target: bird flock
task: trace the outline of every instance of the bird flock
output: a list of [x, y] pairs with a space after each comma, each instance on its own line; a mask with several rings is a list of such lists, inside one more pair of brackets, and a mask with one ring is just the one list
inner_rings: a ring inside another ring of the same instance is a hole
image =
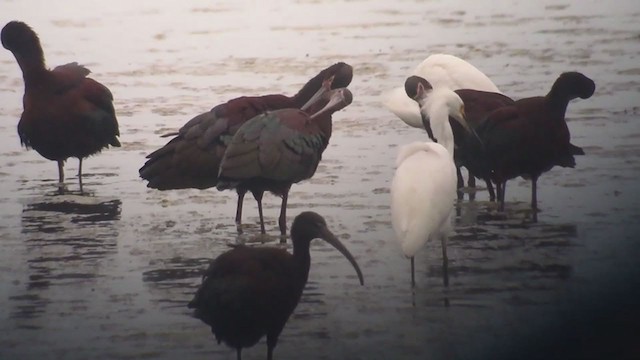
[[[460, 168], [468, 169], [468, 187], [474, 188], [476, 177], [486, 183], [490, 201], [497, 202], [499, 211], [504, 211], [506, 181], [519, 177], [531, 180], [532, 221], [537, 221], [537, 179], [553, 167], [576, 167], [575, 155], [585, 155], [581, 148], [572, 144], [565, 116], [569, 101], [578, 98], [587, 99], [595, 93], [595, 82], [579, 72], [564, 72], [557, 78], [546, 95], [515, 100], [503, 94], [485, 74], [464, 60], [448, 54], [433, 54], [420, 63], [401, 86], [385, 94], [382, 104], [406, 124], [426, 131], [425, 140], [400, 146], [390, 187], [391, 223], [403, 254], [411, 260], [411, 284], [415, 287], [414, 256], [428, 240], [440, 240], [446, 286], [447, 241], [452, 232], [455, 202], [463, 199], [464, 180]], [[251, 192], [258, 205], [261, 234], [266, 234], [261, 202], [264, 192], [271, 192], [282, 199], [278, 224], [282, 240], [286, 239], [288, 194], [292, 185], [313, 177], [332, 135], [332, 115], [352, 104], [353, 96], [348, 87], [353, 77], [353, 67], [339, 62], [322, 70], [293, 95], [272, 94], [234, 98], [192, 118], [176, 132], [164, 135], [170, 139], [164, 146], [149, 154], [138, 172], [149, 188], [163, 190], [192, 188], [199, 189], [235, 190], [237, 194], [235, 221], [238, 232], [242, 233], [242, 210], [245, 193]], [[364, 277], [354, 257], [330, 230], [324, 218], [315, 212], [305, 211], [295, 217], [290, 230], [293, 254], [276, 247], [236, 245], [212, 261], [188, 307], [194, 310], [194, 316], [210, 326], [216, 340], [234, 348], [240, 360], [242, 348], [251, 347], [266, 335], [267, 358], [271, 359], [280, 334], [301, 297], [310, 269], [310, 241], [322, 238], [344, 255], [354, 268], [363, 286]], [[75, 62], [48, 69], [38, 35], [25, 22], [11, 21], [1, 31], [2, 46], [14, 54], [24, 78], [23, 112], [18, 123], [18, 133], [22, 145], [57, 163], [60, 191], [64, 193], [64, 162], [72, 157], [79, 159], [78, 181], [82, 193], [82, 160], [107, 148], [120, 146], [118, 125], [111, 92], [107, 87], [88, 77], [90, 70]]]

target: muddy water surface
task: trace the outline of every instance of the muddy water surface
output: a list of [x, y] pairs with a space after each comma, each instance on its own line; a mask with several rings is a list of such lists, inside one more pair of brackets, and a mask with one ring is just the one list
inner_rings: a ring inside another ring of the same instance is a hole
[[[334, 116], [334, 135], [314, 178], [291, 188], [289, 219], [307, 208], [319, 212], [357, 257], [365, 276], [365, 287], [359, 286], [354, 271], [336, 251], [321, 242], [314, 243], [310, 279], [300, 304], [283, 332], [275, 354], [278, 358], [357, 359], [407, 359], [512, 358], [516, 355], [572, 354], [608, 357], [636, 352], [639, 312], [632, 307], [638, 287], [640, 138], [638, 95], [640, 88], [640, 8], [634, 0], [619, 1], [613, 6], [600, 1], [495, 1], [490, 4], [465, 1], [205, 1], [103, 2], [67, 1], [63, 7], [35, 0], [1, 2], [0, 24], [16, 18], [29, 23], [40, 35], [49, 66], [79, 60], [114, 93], [123, 146], [84, 161], [86, 195], [77, 194], [77, 160], [66, 165], [68, 194], [56, 195], [56, 164], [21, 148], [15, 128], [21, 112], [22, 78], [10, 52], [0, 50], [0, 237], [0, 359], [86, 358], [235, 359], [235, 351], [216, 344], [206, 325], [190, 317], [186, 307], [209, 260], [227, 250], [227, 243], [250, 242], [259, 231], [256, 207], [249, 199], [245, 206], [245, 234], [238, 236], [234, 223], [235, 195], [230, 192], [187, 190], [162, 192], [147, 189], [136, 173], [146, 155], [166, 142], [159, 135], [175, 130], [193, 116], [235, 96], [295, 92], [309, 77], [338, 60], [354, 65], [353, 104]], [[388, 192], [398, 145], [425, 138], [425, 134], [402, 123], [379, 104], [383, 93], [402, 84], [407, 74], [430, 53], [448, 52], [466, 59], [484, 71], [507, 94], [515, 98], [545, 94], [561, 71], [578, 70], [593, 78], [598, 87], [593, 98], [572, 103], [567, 114], [573, 142], [587, 151], [574, 169], [553, 169], [539, 180], [539, 224], [530, 224], [527, 209], [530, 186], [522, 178], [508, 183], [506, 216], [497, 215], [483, 191], [473, 201], [460, 202], [455, 235], [450, 241], [450, 287], [443, 287], [438, 244], [429, 244], [417, 255], [417, 289], [410, 291], [408, 261], [402, 257], [391, 230]], [[276, 240], [279, 198], [264, 197], [268, 231]], [[245, 359], [264, 359], [267, 346], [263, 342], [243, 353]]]

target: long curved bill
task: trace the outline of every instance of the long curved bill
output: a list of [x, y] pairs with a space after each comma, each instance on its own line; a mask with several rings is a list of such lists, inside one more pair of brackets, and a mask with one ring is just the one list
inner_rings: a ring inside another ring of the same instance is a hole
[[468, 132], [474, 135], [474, 136], [480, 143], [481, 144], [483, 143], [476, 131], [472, 128], [471, 128], [466, 120], [466, 115], [464, 109], [465, 108], [461, 108], [460, 112], [462, 116], [458, 117], [454, 116], [453, 118], [459, 123], [460, 123], [463, 128]]
[[323, 81], [321, 86], [317, 91], [301, 108], [302, 111], [305, 111], [314, 104], [323, 98], [323, 96], [327, 91], [331, 90], [331, 88], [335, 75], [334, 75]]
[[435, 142], [437, 143], [438, 142], [436, 138], [434, 136], [432, 129], [430, 125], [430, 120], [422, 111], [420, 112], [421, 116], [423, 125], [429, 137], [430, 138]]
[[358, 276], [361, 285], [364, 285], [363, 275], [355, 259], [352, 255], [347, 249], [339, 240], [328, 228], [324, 227], [322, 230], [322, 234], [320, 237], [324, 240], [330, 244], [346, 257], [348, 261], [352, 264]]
[[339, 89], [330, 90], [329, 96], [330, 96], [329, 102], [321, 109], [316, 112], [310, 116], [311, 119], [315, 118], [324, 114], [328, 112], [332, 113], [340, 110], [349, 105], [353, 101], [353, 96], [351, 92], [346, 88], [337, 88]]

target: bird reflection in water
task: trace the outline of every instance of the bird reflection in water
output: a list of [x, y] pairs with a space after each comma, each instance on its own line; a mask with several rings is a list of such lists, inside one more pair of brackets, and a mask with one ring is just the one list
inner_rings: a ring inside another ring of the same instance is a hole
[[[37, 197], [24, 205], [22, 216], [22, 233], [25, 248], [26, 274], [24, 293], [13, 296], [11, 300], [15, 301], [15, 308], [12, 313], [12, 317], [25, 320], [46, 316], [47, 308], [55, 300], [53, 293], [74, 292], [81, 288], [86, 289], [87, 284], [93, 284], [100, 275], [103, 264], [108, 256], [116, 253], [118, 232], [115, 224], [120, 218], [122, 205], [120, 199], [72, 195], [49, 196]], [[74, 306], [65, 302], [61, 307]]]

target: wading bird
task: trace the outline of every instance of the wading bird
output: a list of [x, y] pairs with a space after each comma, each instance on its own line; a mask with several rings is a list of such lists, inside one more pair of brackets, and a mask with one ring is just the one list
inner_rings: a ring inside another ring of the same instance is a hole
[[[249, 97], [243, 96], [216, 106], [210, 111], [200, 114], [189, 121], [177, 132], [164, 136], [174, 136], [166, 145], [148, 155], [146, 163], [140, 168], [139, 173], [142, 178], [148, 181], [147, 187], [163, 190], [191, 188], [204, 189], [217, 186], [220, 164], [227, 147], [236, 131], [248, 120], [267, 111], [289, 108], [302, 109], [313, 105], [321, 96], [328, 86], [333, 89], [349, 86], [354, 72], [350, 65], [340, 62], [323, 70], [304, 85], [296, 95], [290, 97], [277, 94]], [[241, 231], [242, 206], [245, 193], [244, 189], [238, 187], [238, 200], [235, 220], [239, 231]]]
[[475, 147], [476, 151], [470, 151], [465, 153], [467, 163], [485, 168], [474, 171], [490, 173], [492, 181], [496, 182], [500, 209], [504, 211], [504, 198], [507, 180], [520, 176], [532, 180], [531, 206], [533, 213], [533, 222], [537, 221], [537, 178], [554, 166], [575, 167], [575, 155], [584, 155], [582, 149], [570, 143], [570, 134], [565, 118], [568, 103], [572, 100], [578, 98], [586, 99], [592, 96], [595, 90], [595, 82], [579, 72], [567, 72], [560, 75], [546, 96], [533, 97], [518, 100], [513, 105], [502, 107], [490, 113], [485, 120], [476, 130], [482, 143], [470, 136], [468, 146]]
[[429, 240], [440, 240], [442, 248], [444, 284], [448, 286], [448, 261], [446, 247], [447, 239], [452, 230], [453, 213], [456, 194], [456, 168], [453, 160], [454, 140], [449, 120], [449, 116], [459, 121], [463, 128], [469, 129], [464, 117], [464, 105], [459, 96], [449, 89], [431, 89], [429, 83], [423, 78], [412, 76], [405, 81], [405, 88], [408, 96], [419, 103], [425, 128], [430, 134], [438, 143], [426, 142], [414, 142], [400, 148], [396, 162], [397, 167], [391, 186], [391, 201], [392, 225], [403, 252], [411, 261], [411, 284], [415, 287], [414, 255]]
[[202, 284], [187, 307], [195, 309], [194, 316], [209, 325], [218, 343], [223, 342], [237, 351], [237, 359], [240, 360], [242, 348], [254, 346], [263, 336], [267, 336], [267, 358], [271, 360], [280, 334], [299, 301], [307, 281], [310, 268], [310, 242], [317, 237], [325, 240], [345, 256], [355, 269], [362, 285], [364, 284], [363, 275], [356, 261], [347, 249], [329, 229], [323, 217], [314, 212], [303, 212], [296, 217], [291, 228], [291, 235], [293, 246], [293, 255], [281, 248], [236, 246], [231, 250], [217, 257], [205, 272]]
[[29, 26], [22, 22], [12, 21], [5, 25], [1, 33], [2, 46], [13, 53], [22, 71], [25, 88], [23, 100], [24, 110], [18, 124], [18, 133], [22, 144], [27, 148], [32, 148], [45, 158], [57, 162], [58, 166], [60, 190], [64, 189], [64, 162], [71, 157], [79, 158], [78, 178], [82, 193], [82, 162], [84, 158], [97, 153], [110, 146], [120, 147], [118, 125], [113, 104], [113, 97], [108, 88], [87, 76], [91, 71], [75, 62], [59, 66], [50, 71], [46, 68], [43, 50], [37, 35]]
[[[434, 89], [447, 88], [451, 90], [468, 89], [500, 94], [499, 89], [485, 74], [469, 63], [455, 56], [447, 54], [432, 54], [414, 69], [412, 74], [420, 77], [428, 81]], [[423, 128], [422, 114], [419, 107], [406, 93], [405, 88], [399, 87], [384, 95], [383, 103], [389, 110], [410, 126], [418, 128]], [[472, 100], [458, 93], [463, 99], [467, 113], [467, 120], [473, 128], [475, 118], [480, 117], [475, 112], [480, 110], [482, 106], [471, 104], [467, 105], [466, 102]], [[465, 135], [464, 130], [453, 121], [451, 121], [454, 137], [458, 146], [460, 137]], [[460, 169], [462, 165], [459, 160], [459, 156], [455, 156], [458, 182], [458, 189], [462, 188], [464, 184]], [[468, 186], [475, 189], [475, 177], [470, 173], [468, 179]], [[493, 189], [489, 181], [487, 188], [491, 196]], [[462, 192], [458, 192], [458, 197], [462, 198]]]
[[267, 112], [248, 121], [237, 131], [227, 148], [220, 166], [218, 190], [236, 188], [239, 193], [251, 191], [257, 202], [260, 217], [261, 233], [265, 233], [261, 199], [264, 192], [268, 191], [282, 198], [279, 225], [282, 237], [286, 237], [286, 211], [288, 194], [292, 184], [311, 178], [314, 174], [331, 137], [332, 127], [332, 114], [349, 105], [352, 101], [352, 94], [347, 88], [341, 88], [327, 91], [319, 101], [306, 111], [295, 109], [285, 109]]

